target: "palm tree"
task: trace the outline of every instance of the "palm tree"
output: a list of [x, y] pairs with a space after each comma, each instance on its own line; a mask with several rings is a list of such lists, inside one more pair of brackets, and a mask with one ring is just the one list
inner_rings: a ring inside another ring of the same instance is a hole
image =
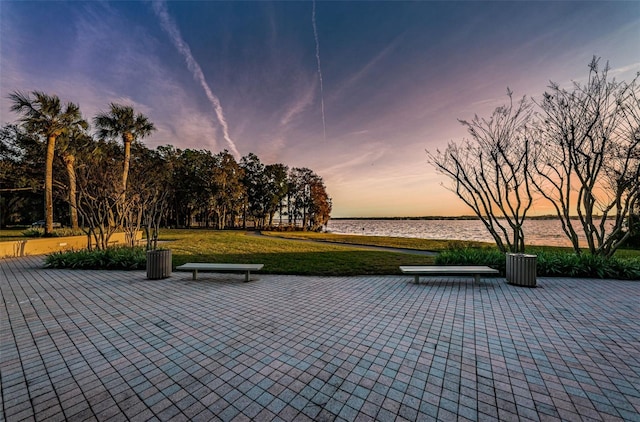
[[77, 193], [76, 162], [77, 155], [87, 148], [92, 140], [90, 136], [84, 131], [74, 129], [65, 134], [58, 139], [57, 143], [59, 147], [59, 153], [64, 163], [68, 178], [68, 199], [70, 211], [71, 228], [75, 230], [79, 228], [78, 216]]
[[145, 116], [141, 113], [135, 114], [132, 107], [111, 103], [109, 111], [97, 115], [94, 119], [94, 123], [98, 130], [98, 136], [102, 139], [115, 139], [121, 136], [124, 146], [124, 165], [122, 177], [122, 195], [126, 190], [130, 163], [131, 149], [131, 143], [137, 140], [148, 136], [155, 128], [152, 122]]
[[60, 136], [75, 128], [87, 128], [88, 124], [82, 118], [79, 106], [73, 103], [67, 103], [63, 109], [59, 97], [55, 95], [51, 96], [39, 91], [33, 91], [30, 95], [15, 91], [8, 97], [13, 103], [11, 110], [22, 115], [20, 121], [27, 132], [44, 136], [47, 142], [47, 150], [45, 164], [45, 236], [53, 233], [53, 167], [56, 139]]

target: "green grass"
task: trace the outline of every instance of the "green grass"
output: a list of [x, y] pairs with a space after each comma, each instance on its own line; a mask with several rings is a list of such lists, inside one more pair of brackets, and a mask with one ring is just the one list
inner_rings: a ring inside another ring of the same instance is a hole
[[[263, 232], [264, 235], [289, 239], [299, 239], [359, 245], [379, 246], [420, 250], [433, 251], [437, 252], [454, 249], [467, 249], [471, 248], [496, 249], [495, 244], [486, 242], [451, 240], [440, 240], [412, 238], [374, 236], [348, 235], [328, 233], [302, 232]], [[569, 247], [543, 246], [528, 246], [526, 252], [533, 254], [544, 252], [559, 252], [573, 253], [573, 249]], [[640, 250], [636, 249], [619, 249], [614, 256], [617, 258], [640, 258]]]
[[457, 248], [483, 247], [493, 245], [488, 243], [472, 241], [446, 240], [439, 240], [414, 238], [394, 237], [352, 235], [328, 233], [304, 232], [262, 232], [266, 236], [290, 239], [297, 239], [349, 244], [398, 248], [431, 251], [439, 251]]
[[172, 250], [174, 266], [189, 262], [264, 263], [263, 273], [334, 276], [377, 274], [399, 274], [398, 265], [424, 265], [433, 264], [433, 257], [361, 249], [329, 243], [295, 242], [274, 237], [246, 235], [245, 232], [233, 231], [191, 230], [162, 230], [160, 240], [169, 242], [161, 244]]
[[0, 242], [2, 241], [25, 240], [24, 231], [30, 227], [24, 227], [22, 228], [18, 228], [4, 229], [0, 230]]

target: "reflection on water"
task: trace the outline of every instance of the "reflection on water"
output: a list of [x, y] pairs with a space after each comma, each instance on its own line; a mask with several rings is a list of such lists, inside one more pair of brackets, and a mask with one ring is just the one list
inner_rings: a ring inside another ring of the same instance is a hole
[[[335, 233], [380, 236], [404, 237], [434, 239], [463, 240], [493, 242], [492, 238], [480, 220], [378, 220], [372, 219], [370, 220], [330, 220], [327, 226], [327, 231]], [[526, 220], [524, 224], [525, 240], [527, 245], [567, 246], [571, 246], [570, 242], [565, 235], [558, 220]], [[579, 234], [580, 244], [585, 245], [584, 235]]]

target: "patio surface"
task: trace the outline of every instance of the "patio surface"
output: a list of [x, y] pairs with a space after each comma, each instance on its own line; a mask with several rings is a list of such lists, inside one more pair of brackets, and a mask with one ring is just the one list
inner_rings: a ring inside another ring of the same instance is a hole
[[471, 278], [436, 278], [415, 286], [411, 276], [307, 277], [256, 274], [257, 280], [246, 284], [240, 274], [202, 274], [201, 280], [191, 281], [191, 273], [176, 273], [162, 281], [146, 281], [144, 272], [53, 270], [42, 269], [42, 256], [0, 260], [0, 370], [2, 394], [2, 420], [109, 420], [319, 420], [565, 420], [640, 421], [640, 283], [609, 280], [538, 278], [538, 289], [510, 286], [499, 278], [487, 278], [475, 286]]

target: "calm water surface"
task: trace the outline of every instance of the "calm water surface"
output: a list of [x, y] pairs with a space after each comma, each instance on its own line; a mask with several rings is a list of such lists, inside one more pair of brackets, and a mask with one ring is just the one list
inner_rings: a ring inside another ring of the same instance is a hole
[[[327, 226], [327, 231], [342, 234], [352, 234], [376, 236], [410, 237], [415, 238], [480, 241], [487, 242], [494, 242], [492, 238], [482, 223], [477, 220], [372, 220], [330, 220]], [[526, 220], [524, 225], [526, 245], [572, 246], [562, 231], [560, 222], [556, 220]], [[584, 245], [584, 239], [580, 238], [580, 243]]]

